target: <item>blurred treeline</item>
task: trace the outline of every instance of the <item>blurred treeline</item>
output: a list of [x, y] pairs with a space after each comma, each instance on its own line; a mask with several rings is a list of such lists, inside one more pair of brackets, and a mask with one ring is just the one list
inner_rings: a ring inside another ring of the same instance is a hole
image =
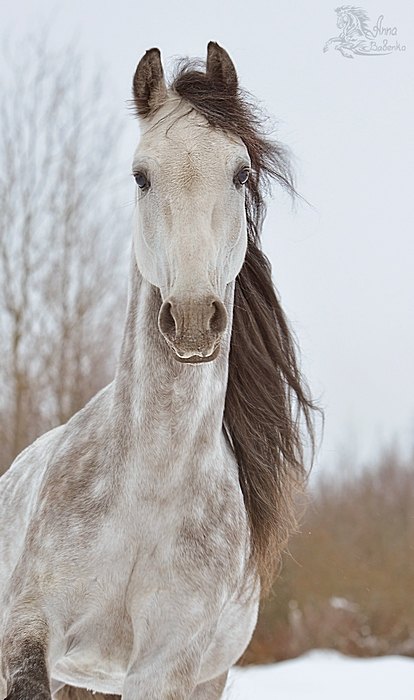
[[[349, 655], [370, 656], [389, 654], [414, 655], [414, 457], [404, 460], [396, 450], [384, 450], [374, 463], [356, 473], [353, 465], [342, 464], [331, 479], [319, 480], [311, 490], [308, 506], [302, 522], [301, 533], [291, 539], [289, 555], [285, 557], [283, 569], [272, 595], [263, 608], [257, 629], [243, 661], [247, 663], [262, 663], [291, 658], [313, 648], [332, 648]], [[348, 476], [343, 475], [347, 465]]]
[[75, 49], [70, 47], [57, 51], [51, 50], [45, 31], [43, 36], [27, 37], [19, 44], [3, 43], [1, 73], [0, 142], [0, 474], [7, 468], [15, 456], [38, 435], [68, 419], [100, 388], [112, 378], [124, 311], [125, 284], [119, 275], [121, 257], [125, 249], [125, 210], [115, 206], [113, 172], [119, 127], [105, 100], [98, 76], [87, 72]]

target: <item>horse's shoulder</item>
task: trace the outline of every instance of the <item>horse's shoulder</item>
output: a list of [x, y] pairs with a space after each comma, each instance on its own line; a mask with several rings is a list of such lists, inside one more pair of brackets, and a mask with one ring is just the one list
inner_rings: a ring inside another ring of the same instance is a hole
[[0, 503], [10, 504], [20, 501], [35, 503], [40, 494], [64, 489], [66, 479], [65, 475], [70, 471], [72, 476], [71, 481], [76, 478], [75, 474], [77, 465], [81, 467], [86, 461], [90, 464], [93, 460], [92, 455], [94, 442], [98, 442], [96, 427], [100, 422], [105, 412], [104, 405], [107, 401], [109, 386], [93, 397], [90, 402], [64, 424], [53, 428], [39, 437], [18, 455], [8, 470], [0, 479]]
[[35, 481], [38, 476], [39, 480], [45, 469], [47, 462], [47, 456], [62, 433], [64, 426], [58, 426], [43, 434], [21, 452], [15, 459], [9, 468], [1, 478], [0, 483], [0, 491], [3, 496], [7, 491], [8, 495], [16, 488], [20, 489], [25, 482], [29, 483]]

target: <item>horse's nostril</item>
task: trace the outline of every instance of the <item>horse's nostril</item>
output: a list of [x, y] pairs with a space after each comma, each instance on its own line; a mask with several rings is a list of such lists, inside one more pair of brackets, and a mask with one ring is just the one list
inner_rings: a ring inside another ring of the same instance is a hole
[[159, 315], [159, 325], [160, 329], [164, 335], [171, 339], [175, 339], [176, 335], [176, 326], [174, 317], [172, 311], [172, 305], [168, 300], [162, 304]]
[[223, 303], [219, 300], [215, 300], [212, 302], [213, 310], [213, 314], [210, 320], [209, 325], [212, 332], [220, 334], [224, 332], [227, 322], [227, 315], [225, 307]]

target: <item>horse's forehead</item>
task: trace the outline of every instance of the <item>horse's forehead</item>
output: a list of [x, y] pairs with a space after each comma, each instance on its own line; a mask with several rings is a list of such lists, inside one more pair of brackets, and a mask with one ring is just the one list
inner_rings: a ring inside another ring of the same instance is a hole
[[191, 162], [192, 168], [205, 167], [206, 163], [225, 163], [230, 159], [243, 154], [246, 150], [242, 141], [239, 137], [228, 134], [220, 129], [211, 127], [205, 118], [194, 110], [188, 105], [179, 105], [168, 112], [161, 114], [150, 123], [148, 128], [144, 130], [136, 153], [137, 157], [153, 158], [160, 161], [165, 165], [172, 165], [183, 166]]

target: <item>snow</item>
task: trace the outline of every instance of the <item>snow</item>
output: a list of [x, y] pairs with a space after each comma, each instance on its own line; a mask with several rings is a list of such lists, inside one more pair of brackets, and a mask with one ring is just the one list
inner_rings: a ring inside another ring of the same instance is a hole
[[224, 700], [414, 700], [414, 660], [404, 657], [394, 656], [365, 659], [346, 657], [336, 652], [326, 651], [313, 651], [299, 658], [273, 665], [231, 669]]
[[359, 605], [356, 604], [349, 601], [345, 598], [339, 597], [333, 597], [328, 601], [333, 608], [346, 611], [348, 612], [355, 613], [359, 611]]

